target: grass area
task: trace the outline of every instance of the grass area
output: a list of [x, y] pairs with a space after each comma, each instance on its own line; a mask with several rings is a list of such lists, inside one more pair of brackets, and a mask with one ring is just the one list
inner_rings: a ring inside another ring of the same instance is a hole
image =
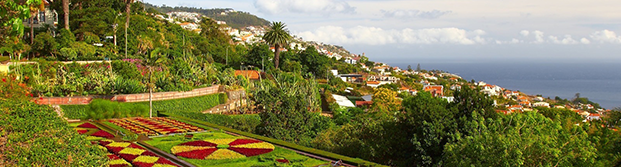
[[197, 120], [208, 122], [219, 125], [243, 131], [252, 133], [255, 129], [260, 123], [261, 118], [258, 114], [246, 115], [233, 115], [211, 114], [196, 113], [186, 112], [173, 113], [177, 115]]
[[114, 129], [115, 130], [117, 130], [121, 132], [126, 135], [134, 135], [136, 134], [128, 130], [118, 126], [114, 124], [107, 121], [103, 121], [99, 123], [104, 124]]
[[[293, 166], [299, 165], [304, 166], [315, 166], [329, 163], [327, 162], [311, 158], [298, 154], [294, 151], [278, 147], [275, 147], [274, 151], [261, 155], [243, 158], [219, 160], [203, 160], [180, 157], [180, 159], [198, 166], [238, 167], [241, 166], [283, 166], [286, 164], [281, 164], [275, 161], [277, 159], [286, 159], [291, 162]], [[206, 133], [196, 133], [192, 139], [188, 139], [181, 135], [164, 137], [152, 138], [153, 140], [146, 141], [146, 143], [166, 152], [171, 153], [171, 149], [172, 147], [185, 142], [209, 139], [233, 139], [246, 138], [239, 136], [234, 136], [221, 132], [210, 132]]]
[[10, 59], [10, 57], [8, 56], [0, 56], [0, 62], [6, 61]]
[[241, 135], [260, 140], [281, 146], [294, 149], [333, 159], [337, 159], [342, 160], [347, 163], [359, 166], [385, 166], [376, 163], [364, 160], [357, 158], [353, 158], [333, 153], [325, 151], [307, 147], [284, 141], [267, 137], [246, 132], [218, 125], [212, 123], [196, 120], [180, 116], [172, 115], [170, 116], [182, 120], [199, 123], [204, 125], [223, 130]]
[[[170, 100], [158, 101], [153, 102], [154, 113], [158, 111], [166, 113], [180, 113], [184, 112], [195, 113], [200, 113], [204, 111], [214, 107], [225, 102], [220, 98], [222, 93], [217, 93], [219, 94], [214, 94], [202, 96], [187, 98]], [[61, 105], [64, 116], [70, 119], [88, 119], [88, 113], [90, 109], [90, 105]], [[149, 102], [137, 102], [136, 104], [149, 107]]]

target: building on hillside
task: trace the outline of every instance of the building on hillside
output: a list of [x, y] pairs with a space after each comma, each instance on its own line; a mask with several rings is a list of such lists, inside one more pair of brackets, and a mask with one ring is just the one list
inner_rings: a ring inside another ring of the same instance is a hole
[[[23, 20], [23, 24], [27, 27], [30, 27], [30, 22], [32, 21], [34, 29], [35, 28], [40, 28], [46, 26], [44, 25], [49, 25], [54, 28], [57, 26], [58, 22], [58, 13], [50, 7], [50, 2], [54, 2], [51, 0], [42, 0], [43, 3], [39, 7], [39, 12], [35, 13], [34, 17], [26, 19]], [[25, 32], [28, 33], [30, 32]]]
[[249, 79], [250, 80], [260, 80], [261, 78], [261, 72], [254, 70], [236, 70], [235, 72], [235, 76], [241, 75], [242, 76]]
[[550, 104], [546, 102], [537, 102], [532, 105], [534, 107], [541, 107], [550, 108]]
[[367, 86], [375, 88], [380, 87], [378, 86], [383, 85], [378, 81], [367, 81]]
[[342, 108], [352, 107], [356, 107], [347, 97], [339, 95], [333, 94], [332, 95], [334, 99], [335, 99], [337, 104]]
[[426, 85], [428, 86], [424, 86], [423, 89], [424, 91], [429, 92], [435, 97], [442, 97], [444, 96], [443, 87], [442, 85]]

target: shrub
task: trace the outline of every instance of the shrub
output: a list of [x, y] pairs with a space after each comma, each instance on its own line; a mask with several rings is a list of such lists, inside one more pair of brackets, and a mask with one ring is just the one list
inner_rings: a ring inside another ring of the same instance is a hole
[[142, 77], [142, 76], [136, 65], [130, 62], [126, 61], [118, 60], [114, 60], [116, 61], [112, 61], [112, 70], [123, 78], [126, 79], [140, 80]]
[[228, 98], [227, 94], [223, 93], [222, 93], [220, 94], [219, 95], [219, 102], [222, 104], [226, 103], [228, 99]]
[[[205, 111], [218, 105], [223, 103], [219, 101], [219, 94], [210, 94], [212, 95], [201, 96], [188, 98], [171, 100], [153, 102], [153, 106], [154, 110], [166, 112], [171, 113], [190, 112], [199, 113]], [[148, 105], [149, 102], [140, 102], [140, 104]]]
[[108, 162], [104, 151], [91, 145], [85, 136], [80, 135], [73, 130], [63, 119], [59, 118], [53, 108], [43, 105], [37, 105], [28, 101], [11, 99], [13, 100], [0, 100], [0, 126], [3, 130], [0, 133], [1, 138], [6, 141], [0, 150], [4, 155], [2, 164], [8, 166], [103, 166]]
[[257, 126], [261, 123], [260, 119], [262, 119], [257, 115], [235, 115], [233, 116], [217, 114], [211, 114], [195, 113], [184, 112], [180, 113], [175, 113], [175, 115], [181, 116], [211, 123], [235, 129], [246, 132], [254, 133]]
[[125, 103], [115, 102], [108, 100], [98, 99], [94, 99], [89, 105], [89, 111], [87, 114], [87, 118], [99, 120], [101, 119], [118, 118], [130, 117], [139, 116], [147, 116], [149, 110], [148, 106], [143, 105], [135, 103]]
[[132, 94], [141, 93], [145, 92], [146, 88], [147, 87], [140, 82], [141, 81], [131, 79], [117, 78], [115, 82], [114, 83], [114, 91], [121, 94]]

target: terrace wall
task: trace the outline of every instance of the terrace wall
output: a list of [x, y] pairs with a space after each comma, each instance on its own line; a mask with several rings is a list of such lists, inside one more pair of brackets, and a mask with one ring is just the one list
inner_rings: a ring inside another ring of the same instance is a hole
[[[49, 97], [33, 98], [34, 102], [41, 105], [86, 105], [90, 103], [93, 99], [108, 99], [113, 101], [124, 102], [140, 102], [149, 101], [149, 93], [142, 93], [140, 94], [124, 94], [118, 95], [96, 96], [84, 96], [62, 97]], [[176, 91], [172, 92], [163, 92], [153, 93], [153, 101], [177, 99], [208, 95], [218, 93], [220, 92], [220, 85], [215, 85], [210, 87], [200, 88], [185, 92], [180, 92]]]

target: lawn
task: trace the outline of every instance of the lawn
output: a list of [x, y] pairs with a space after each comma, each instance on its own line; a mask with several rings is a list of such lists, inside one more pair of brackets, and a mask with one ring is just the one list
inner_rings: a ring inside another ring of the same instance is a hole
[[[180, 159], [198, 166], [221, 166], [228, 167], [251, 166], [283, 166], [286, 165], [276, 161], [278, 159], [285, 159], [292, 163], [287, 165], [315, 166], [328, 163], [328, 162], [315, 159], [298, 154], [294, 151], [278, 147], [275, 147], [273, 151], [264, 154], [248, 157], [229, 159], [210, 160], [200, 159], [192, 159], [178, 156]], [[145, 142], [155, 147], [168, 153], [172, 153], [171, 150], [173, 147], [186, 142], [207, 140], [222, 139], [247, 139], [244, 137], [238, 136], [234, 136], [221, 132], [209, 132], [205, 133], [194, 134], [193, 138], [191, 139], [186, 138], [182, 135], [162, 137], [152, 138], [153, 139]]]

